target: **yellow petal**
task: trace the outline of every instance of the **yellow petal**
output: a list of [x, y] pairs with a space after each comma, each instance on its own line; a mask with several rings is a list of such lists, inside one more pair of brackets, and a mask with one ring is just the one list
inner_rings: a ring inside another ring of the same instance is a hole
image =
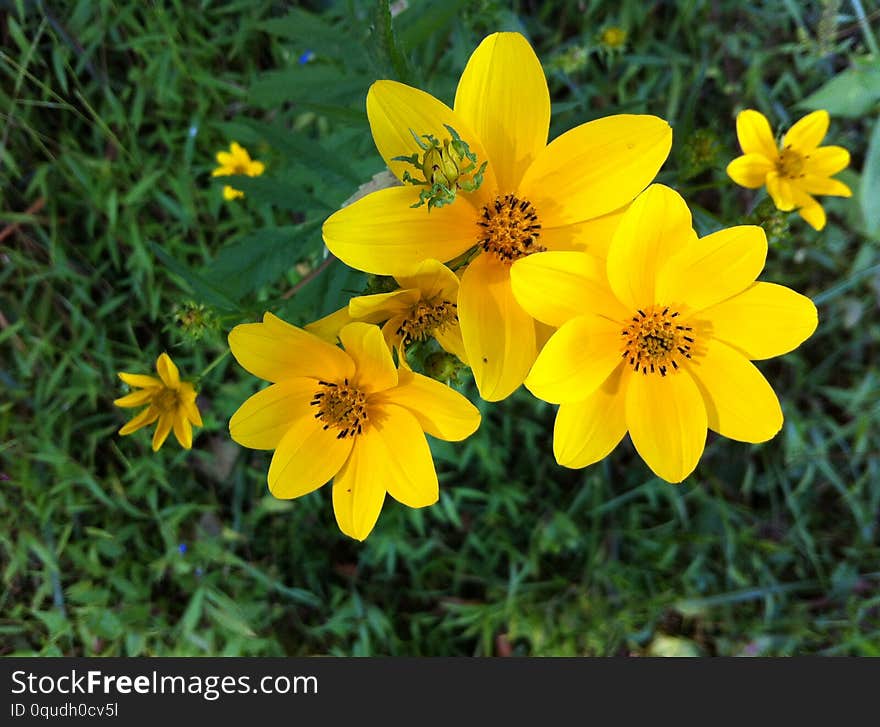
[[458, 306], [459, 320], [467, 357], [481, 396], [486, 401], [498, 401], [504, 399], [520, 386], [534, 361], [536, 353], [534, 321], [515, 300], [511, 289], [509, 267], [487, 254], [482, 254], [475, 258], [467, 267], [461, 282]]
[[741, 156], [730, 162], [726, 171], [733, 181], [744, 187], [754, 189], [765, 185], [767, 173], [774, 169], [774, 164], [762, 154], [753, 153]]
[[793, 187], [789, 179], [782, 177], [775, 171], [770, 171], [767, 176], [766, 181], [767, 190], [775, 205], [780, 211], [790, 211], [795, 208]]
[[426, 207], [410, 208], [412, 191], [400, 186], [376, 191], [331, 215], [323, 224], [323, 237], [329, 251], [352, 268], [376, 274], [389, 275], [408, 275], [427, 258], [445, 261], [453, 259], [477, 243], [477, 211], [466, 199], [460, 198], [450, 205], [427, 211]]
[[257, 377], [274, 382], [297, 377], [309, 377], [328, 380], [341, 380], [354, 375], [354, 363], [346, 353], [314, 335], [287, 323], [267, 312], [262, 323], [239, 324], [229, 333], [229, 344], [233, 355], [242, 367]]
[[605, 275], [605, 262], [587, 253], [552, 251], [530, 255], [515, 262], [511, 268], [511, 281], [514, 295], [524, 310], [536, 319], [551, 326], [559, 327], [571, 319], [589, 312], [600, 313], [613, 318], [628, 318], [628, 312], [617, 300], [610, 288]]
[[770, 439], [782, 428], [783, 416], [776, 394], [759, 370], [740, 353], [722, 342], [714, 339], [709, 341], [701, 355], [686, 362], [686, 370], [693, 375], [701, 391], [705, 404], [709, 428], [723, 436], [742, 442], [759, 443]]
[[759, 154], [770, 160], [775, 160], [778, 155], [778, 149], [770, 126], [766, 117], [758, 111], [748, 109], [739, 113], [736, 120], [736, 129], [740, 146], [744, 154]]
[[828, 195], [846, 197], [852, 197], [852, 190], [845, 184], [836, 179], [808, 174], [798, 180], [798, 186], [807, 193], [813, 195]]
[[182, 402], [182, 406], [189, 421], [195, 426], [203, 426], [202, 419], [198, 408], [196, 404], [196, 394], [191, 385], [186, 382], [182, 382], [181, 391], [183, 395]]
[[689, 209], [680, 195], [671, 189], [655, 183], [636, 199], [623, 216], [612, 241], [607, 260], [607, 272], [609, 283], [617, 298], [632, 310], [658, 302], [655, 298], [655, 282], [658, 273], [672, 256], [691, 242], [696, 240]]
[[179, 370], [167, 353], [162, 353], [158, 358], [156, 364], [157, 371], [163, 383], [168, 387], [174, 389], [179, 388], [180, 383]]
[[229, 423], [230, 434], [233, 440], [245, 447], [267, 450], [276, 448], [295, 420], [299, 418], [313, 418], [318, 410], [309, 404], [318, 389], [318, 384], [314, 379], [304, 378], [293, 378], [270, 386], [258, 392], [246, 400], [233, 415]]
[[849, 166], [850, 160], [850, 154], [848, 150], [839, 146], [826, 146], [815, 149], [805, 156], [803, 171], [807, 174], [822, 176], [831, 176]]
[[340, 332], [340, 340], [346, 352], [354, 361], [356, 370], [351, 382], [356, 388], [365, 393], [382, 391], [397, 385], [398, 375], [390, 351], [378, 326], [359, 322], [354, 322], [344, 327]]
[[360, 447], [355, 447], [344, 467], [334, 479], [332, 493], [333, 508], [337, 523], [341, 531], [351, 537], [361, 541], [365, 539], [373, 529], [381, 511], [384, 502], [386, 491], [384, 484], [377, 478], [373, 463], [368, 461], [368, 452], [364, 452]]
[[616, 323], [594, 314], [574, 318], [566, 323], [550, 338], [541, 351], [525, 382], [526, 387], [538, 398], [553, 403], [573, 402], [585, 400], [605, 381], [621, 360], [622, 350], [621, 338], [622, 324]]
[[479, 426], [481, 417], [479, 411], [462, 395], [444, 384], [401, 367], [399, 371], [399, 382], [398, 386], [382, 392], [371, 398], [371, 403], [375, 401], [378, 405], [393, 404], [406, 409], [414, 416], [424, 431], [437, 438], [447, 441], [460, 441], [471, 435]]
[[468, 360], [461, 332], [460, 324], [450, 324], [439, 330], [434, 330], [433, 336], [444, 350], [458, 357], [466, 365]]
[[402, 289], [417, 289], [422, 292], [422, 297], [428, 299], [439, 297], [444, 300], [456, 301], [459, 288], [459, 278], [455, 273], [437, 260], [429, 259], [422, 262], [411, 275], [405, 275], [397, 276], [396, 280]]
[[134, 374], [123, 372], [119, 372], [118, 377], [125, 383], [133, 387], [140, 388], [151, 388], [164, 386], [161, 380], [155, 377], [141, 374]]
[[659, 272], [656, 285], [656, 301], [668, 304], [682, 301], [693, 311], [701, 310], [739, 293], [751, 285], [764, 267], [767, 253], [767, 243], [765, 231], [759, 226], [744, 225], [721, 230], [693, 242], [673, 256]]
[[672, 131], [667, 122], [657, 117], [645, 115], [615, 115], [588, 122], [559, 136], [540, 153], [523, 177], [520, 196], [535, 204], [542, 226], [555, 227], [583, 221], [614, 211], [634, 199], [652, 180], [669, 154], [672, 140]]
[[454, 105], [455, 113], [464, 119], [483, 142], [501, 193], [515, 192], [525, 171], [532, 161], [546, 145], [550, 118], [550, 95], [540, 62], [526, 39], [519, 33], [506, 32], [493, 34], [484, 39], [471, 56], [458, 84]]
[[795, 208], [799, 215], [816, 230], [822, 230], [826, 223], [826, 217], [824, 209], [818, 201], [804, 190], [800, 184], [801, 180], [799, 179], [797, 184], [792, 184], [792, 191]]
[[360, 473], [343, 472], [342, 478], [346, 480], [350, 476], [355, 480], [370, 477], [382, 485], [393, 498], [405, 505], [415, 508], [429, 506], [437, 501], [439, 494], [438, 482], [430, 450], [422, 428], [411, 412], [394, 404], [384, 404], [371, 410], [370, 426], [357, 439], [353, 458]]
[[138, 414], [121, 428], [118, 433], [122, 436], [128, 435], [154, 422], [159, 416], [159, 410], [151, 406]]
[[304, 330], [317, 336], [328, 343], [335, 344], [338, 339], [339, 331], [346, 325], [352, 321], [348, 306], [346, 306], [318, 320], [304, 326]]
[[250, 159], [248, 152], [237, 142], [233, 141], [230, 145], [231, 153], [236, 163], [243, 161], [249, 161]]
[[540, 243], [550, 251], [575, 251], [586, 252], [602, 259], [606, 258], [613, 236], [628, 205], [619, 209], [596, 218], [582, 222], [560, 227], [543, 228], [541, 232]]
[[279, 443], [272, 458], [268, 474], [268, 484], [270, 492], [279, 499], [291, 499], [310, 493], [332, 479], [342, 468], [352, 450], [354, 437], [337, 438], [338, 431], [334, 426], [324, 430], [319, 421], [310, 415], [295, 419]]
[[152, 440], [152, 448], [154, 452], [159, 450], [167, 438], [172, 429], [174, 418], [173, 412], [164, 412], [158, 418], [158, 422]]
[[782, 144], [784, 148], [790, 147], [796, 151], [803, 153], [809, 153], [819, 145], [827, 132], [830, 120], [828, 112], [824, 110], [818, 110], [811, 113], [797, 121], [785, 135]]
[[420, 300], [422, 296], [418, 289], [407, 289], [384, 293], [355, 297], [350, 300], [348, 311], [352, 320], [368, 323], [381, 323], [408, 310]]
[[[404, 172], [409, 171], [414, 177], [423, 177], [409, 162], [393, 161], [394, 157], [416, 154], [421, 158], [424, 152], [416, 142], [413, 133], [424, 143], [423, 135], [431, 134], [441, 143], [450, 138], [450, 134], [444, 125], [450, 125], [469, 146], [471, 151], [477, 155], [478, 165], [489, 160], [486, 151], [466, 119], [429, 94], [396, 81], [381, 80], [374, 83], [368, 91], [366, 103], [367, 114], [376, 147], [391, 171], [402, 181]], [[469, 196], [483, 204], [488, 200], [489, 191], [498, 187], [493, 169], [490, 165], [485, 171], [483, 183], [478, 191], [470, 194], [459, 192], [460, 197]], [[410, 184], [398, 189], [407, 205], [418, 200], [418, 189]], [[423, 207], [418, 210], [427, 216], [427, 209]]]
[[244, 192], [243, 192], [232, 187], [228, 185], [223, 186], [223, 196], [225, 200], [230, 201], [236, 199], [245, 197]]
[[641, 457], [656, 475], [671, 483], [681, 482], [694, 470], [704, 449], [707, 430], [707, 414], [702, 395], [692, 377], [682, 369], [664, 377], [653, 375], [630, 375], [626, 395], [626, 422], [633, 444]]
[[122, 397], [114, 400], [113, 405], [124, 408], [141, 406], [151, 401], [156, 394], [155, 388], [152, 388], [139, 390]]
[[192, 427], [184, 412], [180, 410], [173, 415], [173, 431], [178, 442], [183, 448], [189, 450], [192, 446]]
[[262, 175], [265, 170], [265, 166], [263, 162], [257, 161], [253, 161], [248, 164], [247, 169], [247, 175], [253, 177]]
[[235, 156], [229, 152], [225, 151], [221, 151], [216, 153], [216, 160], [218, 164], [222, 167], [226, 167], [230, 168], [235, 166], [236, 160]]
[[602, 459], [614, 449], [626, 433], [625, 402], [625, 387], [622, 380], [625, 375], [630, 375], [622, 362], [597, 390], [583, 401], [561, 404], [555, 420], [553, 446], [555, 458], [560, 465], [571, 468], [583, 468]]
[[701, 317], [711, 322], [711, 336], [722, 340], [743, 352], [747, 358], [755, 360], [766, 359], [784, 354], [796, 348], [815, 331], [818, 321], [816, 307], [810, 299], [784, 286], [763, 282], [756, 282], [741, 293], [702, 312]]
[[820, 232], [826, 225], [826, 215], [824, 209], [818, 201], [814, 200], [810, 203], [798, 208], [798, 213], [811, 227]]

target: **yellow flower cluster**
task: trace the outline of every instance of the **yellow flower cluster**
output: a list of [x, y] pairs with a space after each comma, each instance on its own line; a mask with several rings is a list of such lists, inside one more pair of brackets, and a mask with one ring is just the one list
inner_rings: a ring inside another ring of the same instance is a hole
[[[430, 338], [471, 368], [481, 398], [502, 401], [522, 384], [539, 399], [559, 405], [552, 448], [560, 465], [579, 469], [606, 457], [628, 433], [638, 454], [661, 479], [679, 483], [697, 467], [709, 430], [738, 441], [757, 443], [771, 439], [782, 427], [783, 414], [773, 389], [752, 361], [779, 356], [799, 346], [817, 327], [817, 310], [809, 299], [779, 284], [758, 281], [767, 256], [767, 238], [759, 226], [736, 226], [698, 238], [687, 203], [675, 190], [652, 182], [671, 151], [673, 129], [658, 116], [619, 114], [583, 123], [548, 142], [551, 102], [544, 71], [528, 41], [516, 32], [488, 36], [472, 54], [461, 76], [452, 107], [416, 88], [388, 80], [376, 81], [366, 96], [367, 113], [376, 147], [400, 184], [374, 191], [330, 216], [323, 225], [323, 239], [330, 252], [352, 268], [393, 279], [394, 290], [355, 297], [345, 307], [301, 329], [267, 312], [261, 322], [237, 325], [228, 336], [232, 353], [242, 368], [271, 384], [245, 401], [229, 422], [231, 438], [248, 448], [274, 450], [268, 473], [269, 490], [278, 498], [297, 498], [332, 480], [332, 506], [341, 531], [361, 541], [372, 531], [387, 495], [415, 509], [437, 502], [438, 482], [425, 434], [448, 441], [462, 441], [479, 427], [480, 414], [466, 398], [449, 387], [412, 370], [406, 351]], [[765, 117], [745, 110], [736, 121], [744, 156], [730, 163], [728, 174], [750, 189], [765, 185], [779, 209], [796, 210], [817, 230], [826, 218], [812, 194], [850, 194], [847, 187], [829, 177], [847, 165], [850, 156], [840, 147], [818, 147], [828, 128], [828, 114], [817, 111], [794, 125], [777, 148]], [[150, 402], [150, 408], [123, 429], [122, 434], [159, 418], [154, 448], [172, 426], [183, 446], [190, 444], [188, 423], [199, 423], [191, 386], [180, 383], [168, 357], [158, 365], [162, 381], [124, 374], [123, 379], [146, 389], [116, 402], [124, 406]], [[261, 174], [264, 168], [234, 142], [213, 174]], [[612, 46], [625, 41], [608, 30], [602, 40]]]

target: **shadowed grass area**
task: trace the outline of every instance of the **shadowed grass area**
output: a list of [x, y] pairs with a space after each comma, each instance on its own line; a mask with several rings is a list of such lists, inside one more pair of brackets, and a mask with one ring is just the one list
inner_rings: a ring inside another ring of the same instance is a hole
[[[285, 16], [270, 2], [8, 4], [0, 38], [0, 653], [77, 655], [336, 654], [450, 655], [791, 654], [880, 655], [880, 321], [880, 165], [879, 84], [871, 73], [880, 5], [855, 3], [600, 3], [484, 1], [410, 4], [392, 21], [382, 4], [314, 2]], [[694, 475], [677, 487], [655, 479], [626, 441], [603, 463], [576, 472], [556, 466], [551, 447], [554, 409], [521, 391], [500, 405], [481, 404], [483, 427], [463, 444], [432, 443], [441, 479], [441, 502], [415, 512], [389, 501], [372, 536], [362, 545], [337, 532], [327, 488], [293, 502], [272, 499], [265, 484], [269, 454], [242, 449], [228, 439], [227, 418], [258, 383], [239, 369], [226, 350], [225, 331], [270, 309], [300, 324], [330, 312], [365, 285], [365, 277], [323, 260], [319, 222], [383, 167], [369, 134], [362, 101], [374, 78], [411, 81], [451, 103], [458, 74], [481, 37], [496, 30], [520, 30], [530, 38], [547, 71], [554, 107], [551, 135], [607, 113], [654, 113], [671, 121], [674, 151], [658, 178], [686, 196], [700, 233], [743, 222], [764, 224], [772, 245], [763, 279], [786, 284], [814, 298], [821, 318], [817, 333], [794, 354], [758, 364], [780, 396], [787, 423], [774, 441], [753, 447], [713, 436]], [[807, 112], [804, 100], [823, 89], [833, 122], [826, 142], [850, 148], [852, 199], [824, 198], [830, 225], [821, 233], [771, 210], [761, 194], [734, 186], [723, 169], [738, 152], [733, 121], [741, 108], [760, 108], [780, 130]], [[186, 378], [197, 379], [205, 425], [188, 454], [171, 442], [153, 455], [147, 433], [117, 438], [125, 414], [111, 405], [124, 391], [116, 371], [148, 372], [163, 349], [171, 353]], [[226, 204], [211, 173], [215, 154], [234, 138], [267, 164], [267, 178], [234, 181], [248, 197]], [[204, 336], [179, 321], [195, 310], [208, 315]]]

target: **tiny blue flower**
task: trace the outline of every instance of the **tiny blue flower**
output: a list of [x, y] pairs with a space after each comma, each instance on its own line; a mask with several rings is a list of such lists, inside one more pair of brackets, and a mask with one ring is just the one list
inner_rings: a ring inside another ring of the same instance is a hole
[[188, 135], [192, 138], [193, 138], [197, 135], [198, 131], [198, 126], [194, 124], [189, 127], [188, 131]]
[[299, 58], [299, 64], [305, 64], [309, 62], [314, 59], [315, 55], [312, 50], [306, 50]]
[[185, 543], [181, 543], [178, 545], [178, 549], [181, 554], [185, 554], [188, 551], [188, 547]]
[[195, 575], [198, 577], [202, 577], [204, 573], [204, 569], [200, 566], [195, 569]]

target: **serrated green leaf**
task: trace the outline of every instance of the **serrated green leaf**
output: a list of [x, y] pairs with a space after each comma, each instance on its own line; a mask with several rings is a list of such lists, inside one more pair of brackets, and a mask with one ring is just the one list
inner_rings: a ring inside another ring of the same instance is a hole
[[192, 269], [169, 254], [160, 246], [150, 240], [149, 245], [156, 256], [170, 271], [181, 279], [199, 301], [223, 310], [234, 311], [239, 309], [238, 304], [224, 292]]
[[296, 102], [323, 103], [340, 100], [349, 101], [353, 98], [362, 98], [373, 79], [366, 76], [350, 73], [341, 68], [324, 63], [290, 68], [262, 73], [249, 90], [249, 100], [253, 105], [263, 108], [276, 109], [285, 102]]
[[226, 291], [237, 299], [247, 295], [276, 280], [305, 255], [307, 243], [317, 237], [320, 222], [310, 222], [302, 225], [281, 227], [258, 230], [242, 237], [220, 250], [216, 258], [203, 271], [204, 276], [213, 285]]
[[215, 178], [223, 183], [243, 192], [250, 198], [257, 202], [266, 203], [278, 208], [297, 212], [305, 212], [310, 210], [333, 211], [337, 208], [326, 201], [311, 194], [303, 185], [294, 183], [269, 176], [251, 177], [239, 175]]
[[316, 175], [329, 174], [341, 180], [358, 185], [364, 180], [349, 165], [342, 156], [327, 149], [317, 140], [309, 138], [293, 130], [244, 118], [241, 124], [289, 159], [311, 168]]

